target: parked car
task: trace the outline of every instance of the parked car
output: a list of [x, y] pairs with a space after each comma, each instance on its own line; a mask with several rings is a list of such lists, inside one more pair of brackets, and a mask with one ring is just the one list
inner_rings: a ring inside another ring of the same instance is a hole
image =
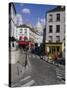
[[65, 65], [65, 58], [63, 56], [62, 58], [58, 58], [55, 62], [55, 63]]

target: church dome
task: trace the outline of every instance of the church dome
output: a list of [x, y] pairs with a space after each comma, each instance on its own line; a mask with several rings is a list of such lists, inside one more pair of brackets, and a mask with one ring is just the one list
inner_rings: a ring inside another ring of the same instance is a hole
[[43, 31], [42, 28], [43, 30], [40, 20], [39, 22], [39, 18], [38, 17], [38, 22], [36, 23], [36, 27], [35, 27], [39, 34], [40, 32], [40, 35]]

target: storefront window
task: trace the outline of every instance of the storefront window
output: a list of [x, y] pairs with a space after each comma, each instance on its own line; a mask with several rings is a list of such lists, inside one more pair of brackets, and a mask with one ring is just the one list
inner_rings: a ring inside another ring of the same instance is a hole
[[51, 53], [52, 49], [51, 45], [49, 48], [49, 53]]
[[55, 46], [53, 46], [52, 48], [52, 52], [53, 54], [56, 50], [55, 51]]
[[57, 50], [58, 53], [60, 49], [60, 48], [58, 45]]

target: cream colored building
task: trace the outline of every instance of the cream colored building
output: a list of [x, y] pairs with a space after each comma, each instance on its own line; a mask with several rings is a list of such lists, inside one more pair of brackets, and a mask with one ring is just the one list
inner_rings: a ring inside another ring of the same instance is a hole
[[[63, 47], [62, 42], [63, 44], [63, 40], [65, 36], [65, 7], [63, 6], [57, 6], [57, 7], [47, 12], [47, 14], [46, 19], [47, 17], [46, 21], [47, 19], [46, 24], [46, 47], [45, 48], [49, 48], [49, 53], [53, 53], [54, 54], [56, 52], [62, 52]], [[48, 50], [46, 49], [46, 53]]]

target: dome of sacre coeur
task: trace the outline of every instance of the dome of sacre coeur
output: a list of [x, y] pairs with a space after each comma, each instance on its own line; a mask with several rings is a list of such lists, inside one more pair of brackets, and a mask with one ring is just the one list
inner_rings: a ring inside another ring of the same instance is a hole
[[42, 26], [39, 20], [39, 19], [38, 17], [38, 22], [36, 24], [36, 28], [38, 32], [42, 32]]

